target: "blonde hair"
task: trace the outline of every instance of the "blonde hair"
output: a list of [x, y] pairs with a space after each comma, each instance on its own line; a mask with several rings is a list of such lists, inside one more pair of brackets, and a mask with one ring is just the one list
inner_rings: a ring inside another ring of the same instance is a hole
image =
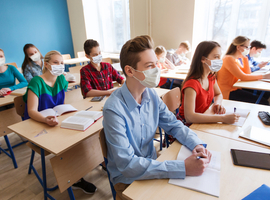
[[187, 49], [187, 51], [190, 51], [190, 45], [189, 41], [184, 41], [180, 43], [179, 47], [181, 47], [181, 46]]
[[164, 53], [166, 54], [167, 52], [164, 46], [157, 46], [155, 49], [155, 53], [156, 55], [160, 55]]
[[243, 45], [246, 41], [250, 41], [250, 39], [244, 36], [237, 36], [232, 42], [229, 47], [226, 53], [226, 55], [233, 55], [237, 50], [237, 46], [239, 45]]
[[[45, 55], [44, 59], [44, 64], [46, 61], [47, 64], [51, 59], [51, 56], [54, 55], [58, 55], [62, 56], [61, 53], [55, 50], [49, 52]], [[43, 71], [43, 75], [47, 70], [46, 66], [45, 68], [45, 63], [43, 69], [42, 73]]]
[[0, 52], [1, 50], [4, 54], [4, 52], [0, 47]]

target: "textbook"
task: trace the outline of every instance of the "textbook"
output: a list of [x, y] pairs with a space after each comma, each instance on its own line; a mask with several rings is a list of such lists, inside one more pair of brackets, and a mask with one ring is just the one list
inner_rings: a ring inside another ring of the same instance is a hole
[[269, 200], [270, 194], [270, 187], [268, 187], [268, 186], [264, 184], [258, 188], [254, 191], [244, 198], [241, 200]]
[[[238, 126], [242, 127], [244, 123], [250, 112], [250, 110], [248, 109], [243, 109], [235, 107], [236, 109], [235, 113], [239, 114], [240, 116], [238, 122], [233, 123], [232, 125]], [[234, 107], [225, 107], [226, 111], [226, 114], [229, 114], [234, 113]]]
[[102, 112], [100, 111], [80, 111], [74, 115], [67, 118], [68, 119], [63, 120], [61, 124], [61, 128], [65, 128], [79, 130], [84, 131], [96, 121], [103, 116]]
[[[210, 151], [212, 154], [211, 160], [208, 166], [205, 170], [201, 176], [186, 176], [185, 179], [170, 179], [169, 182], [171, 184], [190, 189], [204, 193], [218, 197], [219, 197], [220, 193], [220, 175], [221, 165], [220, 167], [221, 160], [221, 156], [220, 152], [212, 151]], [[182, 146], [177, 157], [177, 160], [184, 160], [188, 157], [192, 155], [192, 153], [188, 148], [183, 145]]]
[[71, 105], [69, 104], [62, 104], [57, 106], [56, 106], [53, 108], [46, 109], [39, 112], [45, 117], [50, 116], [59, 116], [63, 114], [64, 113], [76, 111], [78, 110]]

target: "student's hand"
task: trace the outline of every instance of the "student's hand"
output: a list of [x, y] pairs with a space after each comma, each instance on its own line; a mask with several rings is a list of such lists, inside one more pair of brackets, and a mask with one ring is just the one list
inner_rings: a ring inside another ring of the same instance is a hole
[[9, 88], [2, 88], [0, 91], [0, 96], [2, 96], [6, 94], [8, 94], [6, 93], [12, 90]]
[[202, 145], [198, 145], [193, 149], [192, 154], [193, 154], [195, 155], [199, 153], [203, 153], [203, 157], [207, 159], [208, 159], [208, 163], [210, 162], [211, 158], [212, 155], [210, 151], [209, 151]]
[[[198, 176], [202, 174], [205, 170], [209, 163], [208, 158], [204, 158], [204, 153], [200, 152], [202, 153], [197, 153], [192, 155], [185, 159], [185, 163], [186, 175], [189, 176]], [[199, 159], [197, 159], [197, 156], [202, 157]]]
[[270, 79], [270, 73], [265, 74], [263, 75], [263, 79]]
[[50, 126], [54, 126], [58, 125], [58, 119], [54, 116], [47, 116], [45, 119], [45, 123], [49, 125]]
[[117, 88], [118, 90], [118, 87], [113, 87], [115, 88], [112, 88], [106, 91], [110, 92], [109, 93], [110, 96]]
[[268, 62], [262, 62], [257, 65], [261, 68], [266, 66]]
[[214, 114], [225, 114], [226, 110], [222, 105], [218, 104], [213, 104], [212, 106], [212, 110]]
[[223, 116], [223, 121], [221, 122], [228, 124], [232, 124], [236, 122], [238, 122], [240, 115], [235, 113], [231, 113], [233, 114], [227, 114]]

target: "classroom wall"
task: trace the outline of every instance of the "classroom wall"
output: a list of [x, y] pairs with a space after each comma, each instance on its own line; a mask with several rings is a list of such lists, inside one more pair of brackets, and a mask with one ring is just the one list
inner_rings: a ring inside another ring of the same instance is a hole
[[82, 0], [67, 0], [68, 9], [70, 25], [71, 29], [72, 37], [74, 52], [75, 57], [77, 57], [77, 52], [80, 51], [84, 51], [83, 46], [84, 43], [87, 38], [85, 24]]
[[74, 58], [73, 46], [66, 0], [48, 0], [44, 1], [30, 0], [10, 0], [6, 1], [2, 1], [0, 8], [0, 25], [1, 29], [0, 34], [0, 47], [5, 51], [6, 62], [16, 62], [20, 68], [24, 58], [23, 47], [26, 43], [33, 43], [41, 52], [44, 56], [49, 50], [57, 50], [64, 54], [70, 54]]

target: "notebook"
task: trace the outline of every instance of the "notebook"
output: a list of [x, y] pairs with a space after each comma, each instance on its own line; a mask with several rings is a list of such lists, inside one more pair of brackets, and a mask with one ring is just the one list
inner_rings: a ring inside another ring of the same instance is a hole
[[[242, 127], [244, 123], [250, 112], [250, 110], [249, 109], [245, 109], [237, 108], [236, 106], [236, 110], [235, 114], [236, 113], [240, 115], [238, 122], [233, 123], [232, 125], [238, 126]], [[225, 107], [226, 110], [226, 114], [229, 114], [234, 113], [234, 108], [235, 107]]]
[[258, 188], [254, 191], [244, 198], [241, 200], [269, 200], [270, 198], [270, 187], [268, 187], [268, 186], [264, 184]]
[[67, 118], [68, 119], [63, 120], [61, 124], [61, 128], [65, 128], [79, 130], [84, 131], [96, 121], [103, 116], [101, 111], [82, 111], [78, 112], [74, 115]]
[[[168, 183], [173, 184], [179, 186], [197, 191], [211, 195], [218, 197], [219, 197], [220, 193], [220, 175], [221, 165], [220, 167], [221, 160], [221, 156], [220, 152], [213, 151], [209, 151], [212, 153], [212, 157], [210, 162], [208, 166], [201, 176], [186, 176], [185, 179], [170, 179]], [[186, 147], [182, 145], [182, 146], [177, 157], [177, 160], [184, 160], [191, 155], [192, 155], [192, 152]]]
[[256, 142], [261, 143], [265, 145], [270, 146], [270, 131], [256, 127], [252, 126], [250, 126], [246, 128], [246, 129], [239, 133], [239, 136]]
[[75, 111], [76, 111], [78, 110], [71, 105], [69, 104], [62, 104], [57, 106], [56, 106], [53, 108], [46, 109], [39, 112], [45, 117], [50, 116], [59, 116], [63, 114], [64, 113]]

